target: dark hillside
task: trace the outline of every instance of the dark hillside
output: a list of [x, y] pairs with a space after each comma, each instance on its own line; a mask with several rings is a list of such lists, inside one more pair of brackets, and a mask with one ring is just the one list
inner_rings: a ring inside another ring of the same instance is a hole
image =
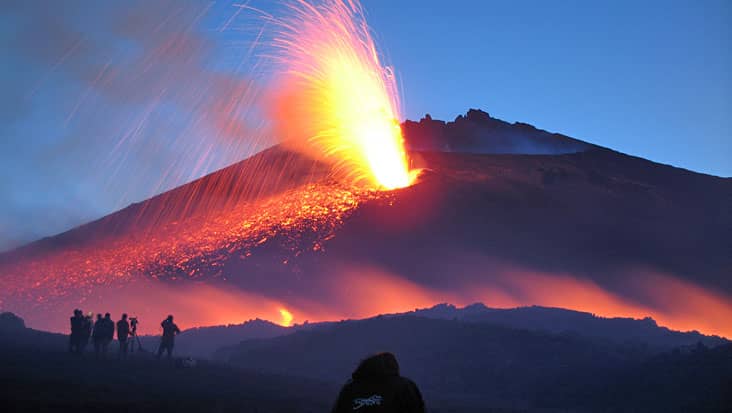
[[[499, 326], [405, 316], [396, 316], [338, 323], [329, 327], [271, 339], [251, 340], [218, 352], [219, 357], [237, 365], [273, 374], [287, 374], [333, 382], [344, 381], [362, 356], [379, 351], [392, 351], [398, 356], [404, 374], [417, 382], [430, 405], [437, 409], [500, 408], [522, 407], [529, 410], [546, 408], [585, 411], [601, 411], [611, 406], [619, 411], [720, 411], [726, 400], [725, 386], [732, 376], [732, 348], [728, 345], [711, 349], [702, 345], [663, 355], [653, 355], [645, 346], [584, 339], [575, 335], [542, 333], [510, 329]], [[663, 399], [652, 398], [651, 394], [665, 394]], [[688, 373], [694, 377], [675, 382]]]

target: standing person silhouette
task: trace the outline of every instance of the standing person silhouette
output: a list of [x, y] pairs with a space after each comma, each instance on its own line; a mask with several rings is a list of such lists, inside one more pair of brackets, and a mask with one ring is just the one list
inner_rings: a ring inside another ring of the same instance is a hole
[[135, 344], [136, 341], [138, 345], [138, 351], [142, 351], [142, 347], [139, 338], [137, 334], [137, 329], [139, 322], [138, 317], [132, 317], [128, 320], [130, 320], [130, 337], [131, 345], [129, 349], [131, 353], [134, 352]]
[[93, 313], [90, 312], [86, 317], [81, 312], [82, 320], [82, 325], [81, 334], [79, 338], [79, 352], [84, 353], [87, 345], [88, 345], [92, 332], [93, 327], [92, 316]]
[[69, 339], [69, 351], [72, 353], [78, 354], [82, 352], [83, 348], [82, 341], [84, 337], [84, 333], [85, 321], [82, 310], [76, 308], [73, 313], [74, 315], [70, 318], [70, 322], [71, 332]]
[[127, 314], [123, 313], [121, 319], [116, 323], [117, 329], [117, 336], [119, 343], [119, 355], [121, 359], [127, 359], [128, 338], [130, 331], [130, 326], [127, 319]]
[[103, 330], [102, 351], [105, 357], [106, 357], [107, 352], [109, 344], [113, 341], [114, 334], [115, 330], [115, 324], [111, 317], [111, 313], [106, 313], [103, 320], [104, 324], [103, 325]]
[[93, 325], [93, 329], [91, 334], [93, 342], [95, 354], [95, 358], [99, 358], [102, 351], [103, 343], [105, 339], [106, 334], [105, 329], [105, 322], [101, 314], [97, 314], [97, 318]]
[[157, 354], [157, 358], [161, 357], [163, 352], [166, 351], [167, 353], [167, 357], [171, 359], [174, 346], [175, 335], [181, 333], [178, 327], [173, 321], [173, 315], [170, 315], [160, 324], [163, 329], [163, 333], [160, 345]]
[[352, 379], [348, 381], [342, 389], [331, 413], [360, 412], [366, 413], [379, 412], [410, 413], [425, 413], [425, 408], [423, 398], [415, 383], [409, 379], [400, 376], [398, 363], [393, 353], [380, 353], [363, 360], [352, 374]]

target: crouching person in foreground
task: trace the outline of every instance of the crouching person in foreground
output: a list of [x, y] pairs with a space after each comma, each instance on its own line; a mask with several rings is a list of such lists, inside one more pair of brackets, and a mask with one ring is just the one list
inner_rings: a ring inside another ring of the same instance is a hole
[[425, 413], [425, 408], [421, 393], [414, 382], [400, 375], [398, 362], [392, 353], [380, 353], [363, 360], [352, 374], [352, 379], [347, 382], [341, 391], [334, 407], [331, 413], [360, 412], [387, 412], [410, 413]]

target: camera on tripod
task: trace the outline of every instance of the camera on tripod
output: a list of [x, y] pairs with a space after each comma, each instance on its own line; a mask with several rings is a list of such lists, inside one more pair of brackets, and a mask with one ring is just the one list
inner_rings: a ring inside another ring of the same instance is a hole
[[130, 322], [130, 334], [134, 339], [132, 340], [134, 340], [131, 347], [131, 352], [134, 352], [135, 344], [135, 340], [137, 343], [138, 347], [138, 351], [142, 351], [142, 345], [139, 337], [137, 334], [137, 327], [139, 323], [139, 321], [137, 317], [131, 317], [129, 318]]

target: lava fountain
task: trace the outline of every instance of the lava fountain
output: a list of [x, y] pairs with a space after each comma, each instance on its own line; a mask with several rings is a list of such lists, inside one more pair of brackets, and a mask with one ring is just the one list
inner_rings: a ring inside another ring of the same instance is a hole
[[[285, 17], [268, 17], [274, 31], [265, 35], [265, 56], [272, 64], [273, 76], [260, 82], [247, 82], [247, 87], [264, 87], [265, 102], [251, 100], [261, 95], [243, 87], [241, 100], [257, 107], [267, 117], [262, 124], [275, 126], [272, 132], [287, 148], [275, 147], [202, 178], [116, 212], [84, 230], [79, 238], [60, 237], [53, 245], [43, 242], [0, 262], [3, 287], [0, 292], [0, 306], [21, 313], [31, 325], [54, 329], [64, 324], [68, 308], [98, 306], [114, 313], [129, 311], [136, 290], [176, 291], [191, 297], [205, 297], [188, 285], [216, 284], [216, 289], [192, 312], [175, 299], [137, 302], [137, 315], [149, 320], [161, 313], [183, 313], [197, 325], [240, 321], [248, 316], [279, 316], [283, 325], [290, 325], [295, 317], [317, 316], [321, 310], [302, 303], [303, 297], [292, 296], [288, 291], [309, 288], [311, 278], [300, 274], [312, 255], [321, 254], [342, 224], [365, 202], [386, 202], [397, 194], [385, 191], [410, 186], [417, 173], [410, 169], [399, 121], [399, 102], [394, 71], [382, 64], [358, 2], [349, 0], [324, 0], [315, 4], [308, 0], [291, 0]], [[221, 320], [216, 301], [232, 302], [232, 288], [248, 297], [244, 301], [261, 303], [261, 308], [243, 303], [238, 311], [228, 311], [230, 320]]]
[[289, 4], [292, 14], [275, 22], [277, 33], [273, 40], [274, 52], [272, 57], [278, 69], [272, 106], [278, 136], [289, 146], [330, 162], [338, 173], [352, 181], [387, 190], [410, 186], [416, 174], [410, 170], [398, 117], [399, 100], [393, 69], [382, 65], [359, 1], [326, 0], [315, 5], [305, 0], [297, 0]]

